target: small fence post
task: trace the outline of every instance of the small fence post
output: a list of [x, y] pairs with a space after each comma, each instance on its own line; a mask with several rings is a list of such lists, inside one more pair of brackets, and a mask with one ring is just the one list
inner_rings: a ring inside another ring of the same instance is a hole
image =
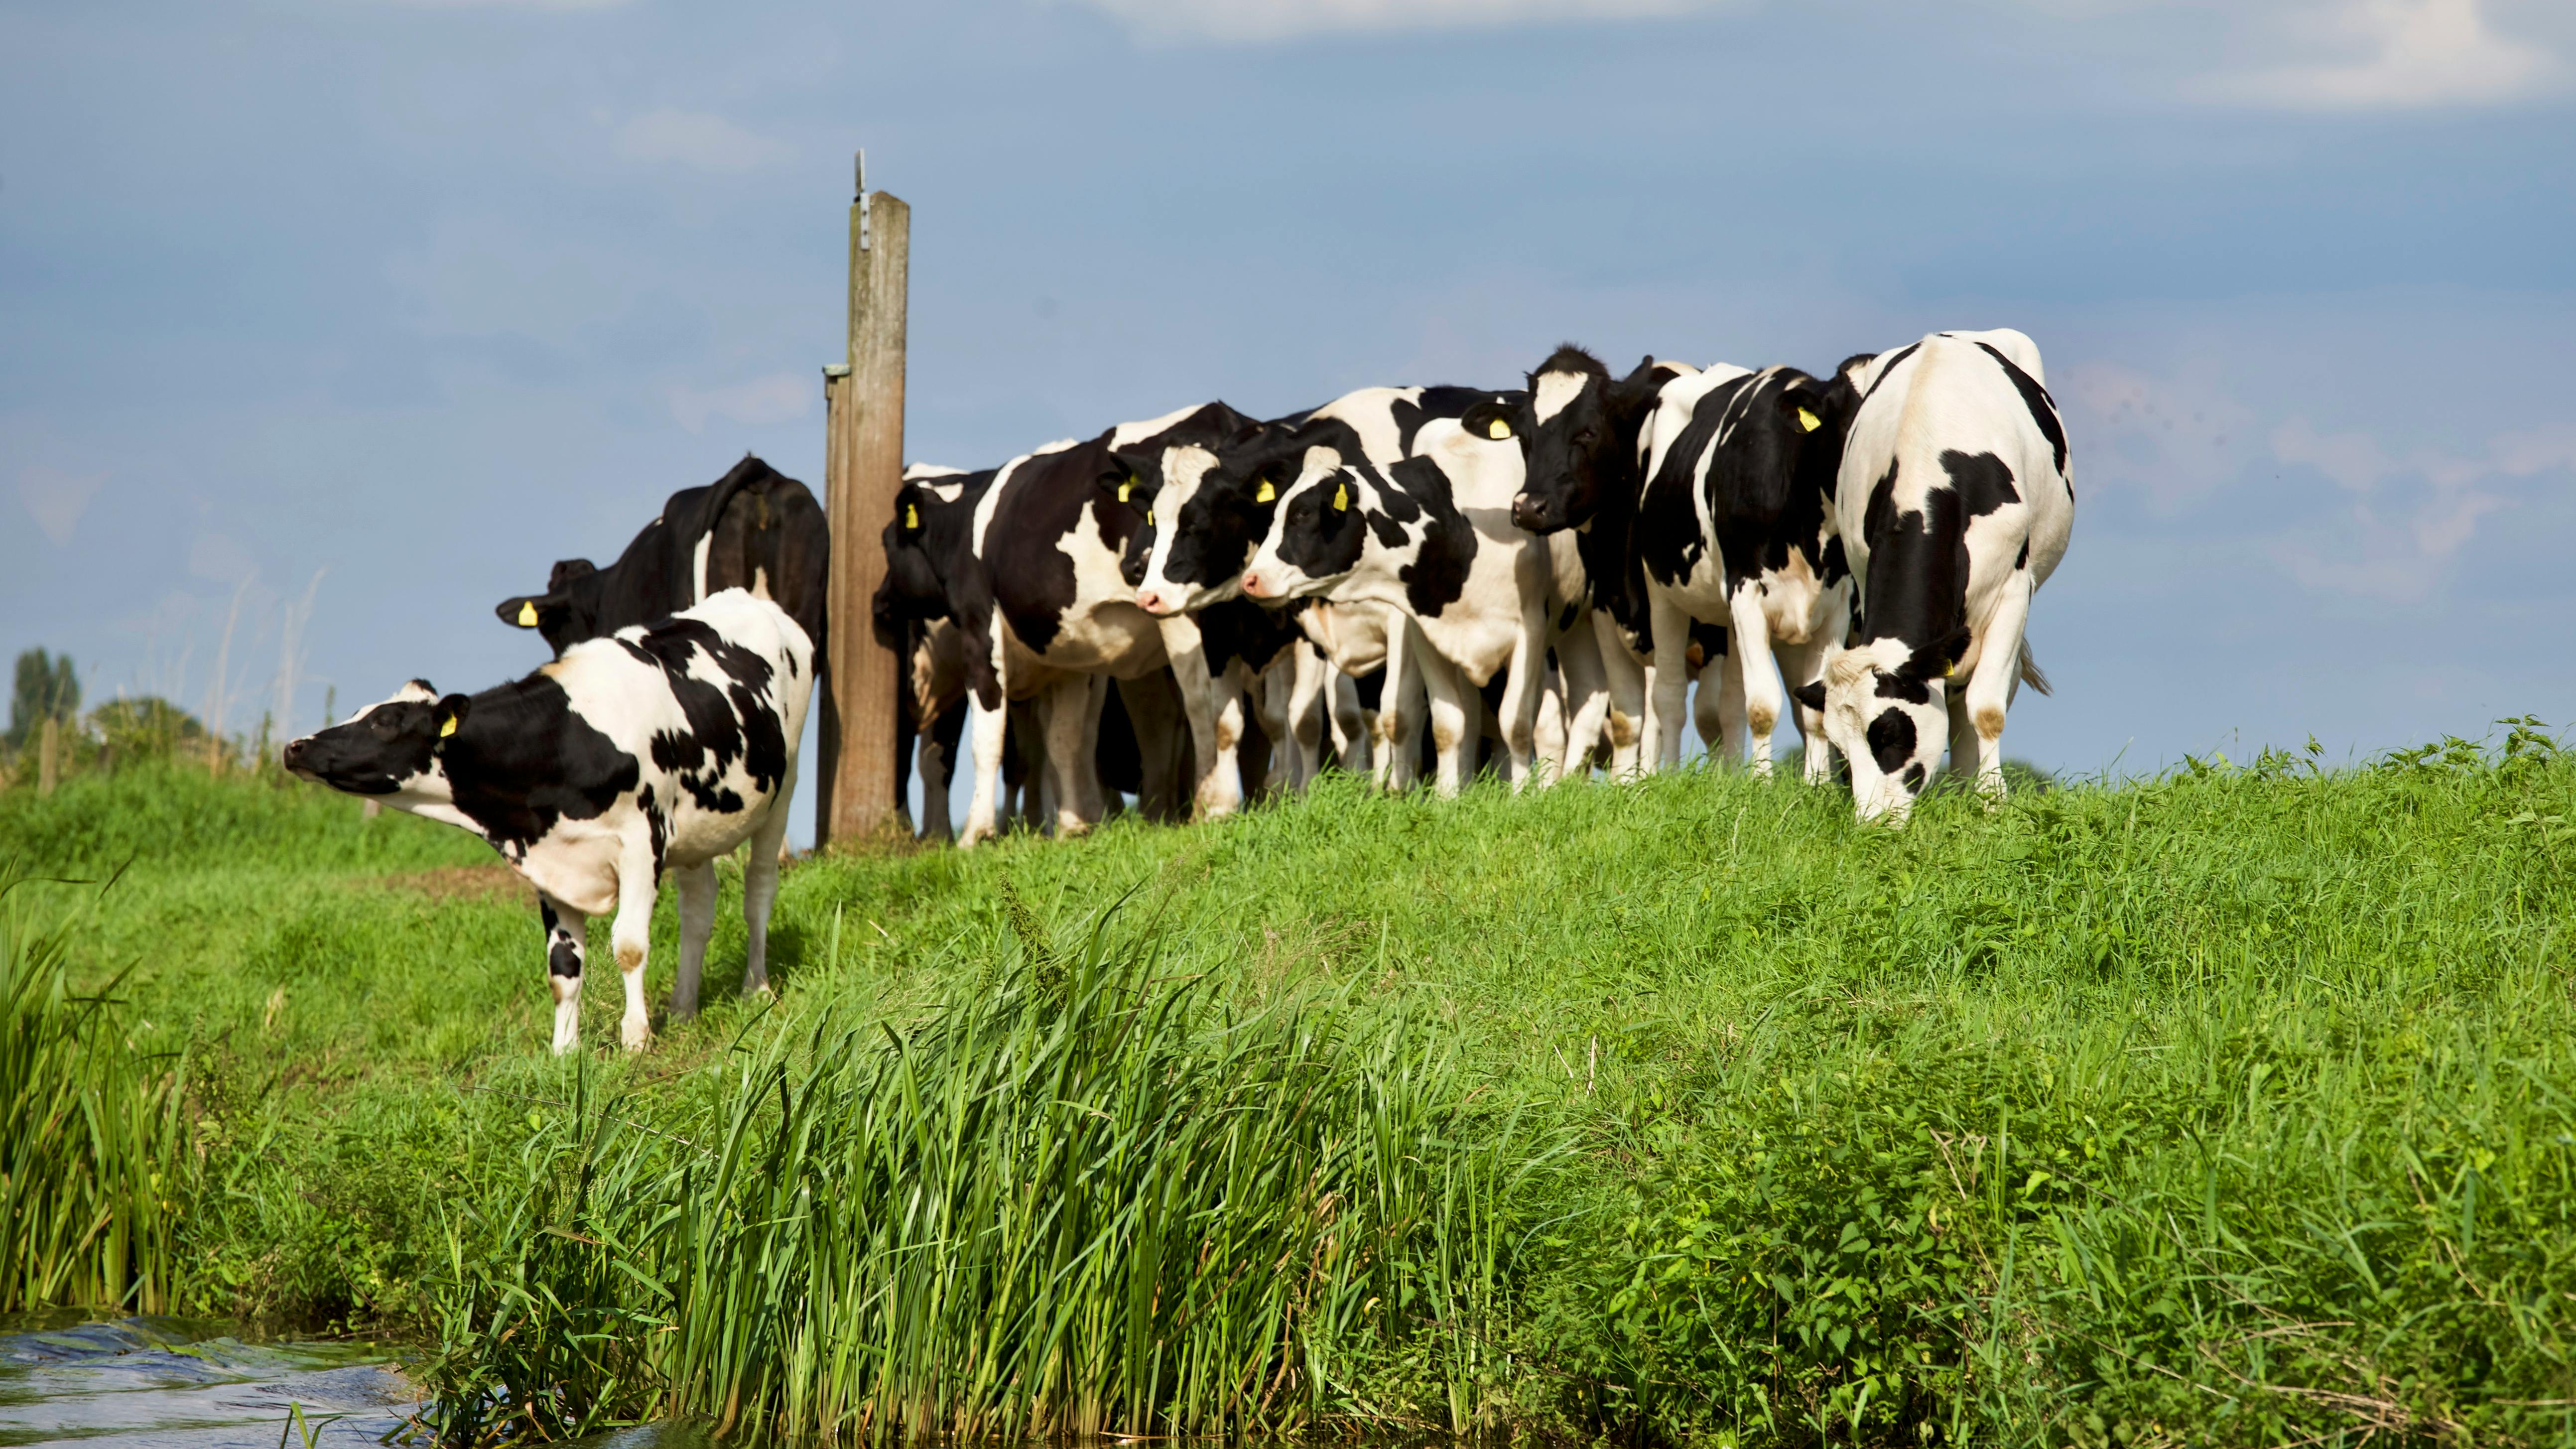
[[60, 731], [58, 718], [49, 713], [42, 718], [39, 747], [38, 792], [40, 796], [49, 796], [56, 791], [60, 775]]
[[826, 505], [831, 533], [827, 696], [821, 726], [816, 845], [862, 840], [894, 818], [902, 803], [894, 798], [899, 661], [874, 638], [869, 604], [888, 567], [880, 542], [902, 474], [910, 207], [891, 195], [864, 189], [864, 152], [858, 153], [850, 225], [846, 364], [826, 370]]

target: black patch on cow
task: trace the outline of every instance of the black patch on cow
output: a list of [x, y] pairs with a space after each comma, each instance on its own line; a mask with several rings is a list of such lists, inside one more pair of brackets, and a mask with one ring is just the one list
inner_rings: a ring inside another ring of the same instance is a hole
[[[774, 674], [768, 660], [695, 619], [674, 619], [634, 640], [620, 635], [616, 641], [634, 658], [658, 669], [688, 725], [684, 731], [656, 731], [649, 744], [656, 767], [675, 776], [700, 808], [719, 814], [740, 813], [747, 804], [723, 779], [734, 761], [742, 760], [757, 790], [770, 794], [783, 779], [789, 751], [781, 720], [762, 698]], [[725, 682], [715, 683], [695, 676], [693, 666], [700, 657], [710, 660]]]
[[2029, 539], [2025, 536], [2018, 551], [2014, 565], [2015, 570], [2027, 569], [2029, 560]]
[[1582, 608], [1580, 601], [1569, 601], [1562, 610], [1556, 625], [1556, 632], [1561, 635], [1571, 630], [1581, 614]]
[[829, 530], [822, 508], [801, 482], [779, 473], [755, 456], [747, 455], [714, 484], [676, 492], [608, 569], [595, 568], [587, 559], [561, 560], [552, 567], [546, 594], [505, 599], [495, 613], [516, 627], [522, 603], [536, 609], [539, 631], [559, 657], [572, 644], [671, 616], [697, 603], [696, 556], [701, 540], [707, 541], [706, 593], [764, 582], [770, 597], [808, 633], [818, 661], [824, 658], [828, 630]]
[[1941, 453], [1941, 461], [1969, 519], [1991, 515], [2006, 504], [2021, 501], [2009, 466], [1998, 456], [1990, 452], [1970, 454], [1952, 448]]
[[2033, 420], [2052, 446], [2056, 470], [2062, 479], [2067, 474], [2068, 447], [2061, 420], [2050, 395], [2044, 386], [2031, 377], [2008, 357], [1990, 344], [1980, 341], [1976, 344], [2002, 367], [2020, 394]]
[[1363, 511], [1353, 499], [1352, 506], [1338, 510], [1330, 505], [1336, 489], [1348, 489], [1347, 481], [1336, 480], [1302, 489], [1289, 498], [1280, 525], [1279, 556], [1312, 579], [1333, 579], [1348, 574], [1357, 566], [1365, 546]]
[[1907, 765], [1899, 778], [1903, 787], [1909, 795], [1920, 794], [1928, 774], [1920, 761]]
[[1890, 708], [1871, 722], [1866, 731], [1866, 741], [1882, 773], [1895, 774], [1913, 755], [1917, 741], [1917, 732], [1912, 718], [1902, 710]]
[[583, 973], [583, 945], [549, 900], [540, 894], [539, 901], [542, 925], [548, 941], [547, 956], [549, 975], [577, 980]]
[[1293, 610], [1273, 610], [1250, 600], [1227, 600], [1192, 614], [1200, 629], [1205, 665], [1211, 678], [1221, 674], [1231, 663], [1240, 660], [1256, 671], [1267, 668], [1303, 636]]
[[1418, 617], [1434, 617], [1464, 596], [1464, 585], [1479, 542], [1472, 526], [1456, 508], [1448, 476], [1432, 458], [1409, 458], [1391, 466], [1384, 475], [1391, 486], [1379, 492], [1387, 511], [1401, 517], [1408, 503], [1420, 527], [1420, 540], [1413, 559], [1398, 569], [1397, 578], [1405, 587], [1409, 610]]
[[1881, 672], [1877, 674], [1874, 692], [1880, 698], [1898, 699], [1917, 705], [1929, 704], [1930, 697], [1928, 684], [1905, 673]]
[[1866, 401], [1867, 397], [1874, 394], [1878, 387], [1884, 384], [1897, 368], [1919, 348], [1920, 342], [1907, 344], [1888, 357], [1884, 365], [1880, 367], [1867, 393], [1862, 394], [1862, 400]]

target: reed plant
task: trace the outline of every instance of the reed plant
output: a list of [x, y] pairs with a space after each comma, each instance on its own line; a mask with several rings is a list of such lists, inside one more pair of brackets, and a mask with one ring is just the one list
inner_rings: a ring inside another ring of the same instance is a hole
[[171, 1304], [181, 1203], [186, 1196], [185, 1060], [145, 1061], [125, 1041], [114, 1011], [115, 978], [92, 992], [75, 991], [66, 970], [66, 913], [45, 914], [31, 898], [42, 885], [14, 864], [0, 863], [0, 1312], [66, 1305], [94, 1305], [157, 1313]]
[[1499, 1334], [1507, 1268], [1503, 1204], [1553, 1160], [1507, 1109], [1477, 1104], [1452, 1051], [1401, 1002], [1375, 1001], [1347, 986], [1287, 991], [1245, 1008], [1203, 975], [1172, 974], [1152, 938], [1116, 938], [1101, 924], [1061, 957], [1024, 912], [1025, 951], [986, 979], [963, 982], [907, 1025], [836, 1011], [717, 1062], [722, 1085], [685, 1127], [647, 1126], [578, 1068], [568, 1108], [535, 1133], [523, 1155], [525, 1192], [492, 1194], [456, 1218], [437, 1381], [455, 1440], [677, 1414], [780, 1439], [869, 1435], [1171, 1435], [1284, 1430], [1311, 1421], [1348, 1361], [1402, 1342], [1464, 1379]]

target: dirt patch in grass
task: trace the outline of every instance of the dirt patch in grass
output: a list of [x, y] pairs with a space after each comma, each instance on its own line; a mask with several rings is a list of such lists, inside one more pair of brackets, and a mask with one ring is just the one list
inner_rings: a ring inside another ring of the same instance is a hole
[[528, 897], [533, 891], [527, 882], [508, 866], [496, 863], [487, 865], [449, 866], [386, 876], [381, 882], [387, 888], [419, 894], [437, 902]]

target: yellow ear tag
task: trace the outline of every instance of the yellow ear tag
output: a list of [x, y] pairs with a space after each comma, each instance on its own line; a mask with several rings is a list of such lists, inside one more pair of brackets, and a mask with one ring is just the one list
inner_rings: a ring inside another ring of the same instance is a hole
[[1150, 507], [1145, 511], [1144, 520], [1149, 527], [1155, 525], [1155, 517], [1154, 512]]
[[523, 600], [517, 619], [518, 626], [525, 628], [537, 627], [540, 621], [532, 600]]
[[904, 527], [909, 531], [920, 528], [920, 522], [917, 505], [907, 505], [905, 513]]
[[458, 719], [454, 716], [449, 716], [443, 723], [439, 732], [439, 737], [444, 738], [454, 735], [458, 728]]
[[1333, 500], [1333, 506], [1336, 511], [1347, 511], [1349, 506], [1349, 496], [1346, 484], [1337, 484], [1336, 493]]
[[1255, 503], [1270, 503], [1276, 500], [1276, 489], [1272, 482], [1266, 479], [1260, 485], [1255, 496]]
[[1808, 409], [1802, 407], [1796, 410], [1796, 416], [1803, 431], [1812, 432], [1821, 427], [1821, 420], [1817, 415]]
[[1500, 417], [1490, 420], [1488, 434], [1491, 439], [1498, 440], [1508, 439], [1511, 435], [1509, 424]]

